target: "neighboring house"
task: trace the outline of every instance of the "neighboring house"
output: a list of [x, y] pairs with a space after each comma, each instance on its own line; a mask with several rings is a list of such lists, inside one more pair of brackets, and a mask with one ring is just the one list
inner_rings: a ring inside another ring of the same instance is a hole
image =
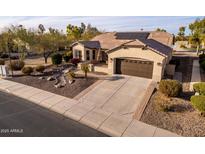
[[122, 74], [150, 78], [156, 81], [160, 81], [163, 77], [166, 65], [171, 59], [172, 55], [173, 35], [166, 32], [144, 32], [110, 32], [101, 34], [89, 41], [81, 41], [75, 42], [72, 46], [73, 54], [74, 58], [79, 58], [83, 61], [87, 62], [98, 61], [104, 62], [108, 63], [107, 68], [109, 74]]
[[191, 48], [191, 43], [190, 45], [188, 41], [176, 41], [174, 45], [173, 49], [177, 51], [182, 51], [186, 50], [185, 51], [189, 49], [187, 48]]

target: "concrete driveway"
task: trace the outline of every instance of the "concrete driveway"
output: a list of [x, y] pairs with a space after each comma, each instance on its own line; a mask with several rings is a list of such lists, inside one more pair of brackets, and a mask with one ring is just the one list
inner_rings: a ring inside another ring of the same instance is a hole
[[146, 91], [148, 90], [150, 85], [153, 81], [150, 79], [120, 75], [117, 76], [106, 80], [105, 80], [99, 84], [87, 93], [87, 94], [80, 98], [80, 102], [89, 106], [94, 106], [102, 109], [106, 111], [123, 115], [130, 117], [132, 116], [139, 106], [144, 100], [146, 95]]

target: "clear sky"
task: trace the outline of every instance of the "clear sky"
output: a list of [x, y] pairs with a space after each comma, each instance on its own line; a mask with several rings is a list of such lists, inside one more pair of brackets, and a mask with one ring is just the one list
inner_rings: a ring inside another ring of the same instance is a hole
[[[80, 25], [81, 21], [87, 24], [89, 23], [94, 26], [95, 26], [101, 30], [108, 31], [137, 31], [141, 29], [141, 28], [145, 31], [155, 30], [158, 27], [166, 29], [168, 32], [176, 34], [178, 32], [178, 28], [181, 26], [187, 26], [198, 18], [202, 18], [204, 17], [188, 16], [184, 17], [180, 16], [167, 16], [169, 17], [163, 16], [1, 16], [0, 19], [0, 30], [4, 27], [12, 24], [15, 25], [21, 24], [27, 27], [31, 27], [34, 28], [41, 24], [48, 28], [49, 27], [57, 28], [61, 29], [65, 31], [67, 25], [69, 24]], [[187, 31], [187, 35], [189, 33], [188, 29]]]

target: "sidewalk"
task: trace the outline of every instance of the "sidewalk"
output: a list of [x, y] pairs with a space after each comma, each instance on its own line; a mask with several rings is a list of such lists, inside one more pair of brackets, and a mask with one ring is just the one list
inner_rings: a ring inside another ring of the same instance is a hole
[[193, 62], [192, 75], [190, 85], [190, 91], [193, 91], [193, 85], [196, 83], [201, 82], [200, 69], [199, 61], [198, 60], [194, 60]]
[[110, 112], [103, 110], [102, 108], [86, 105], [77, 100], [71, 99], [42, 90], [11, 81], [0, 79], [0, 90], [4, 91], [31, 101], [36, 104], [63, 115], [68, 118], [70, 118], [104, 133], [111, 136], [138, 137], [174, 137], [179, 136], [168, 131], [144, 123], [137, 120], [120, 115]]

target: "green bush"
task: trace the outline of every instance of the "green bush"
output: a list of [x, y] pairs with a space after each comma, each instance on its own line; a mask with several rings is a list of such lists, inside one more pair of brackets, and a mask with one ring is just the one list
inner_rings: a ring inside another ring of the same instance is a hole
[[15, 71], [21, 70], [24, 66], [26, 64], [22, 61], [18, 60], [14, 60], [10, 62], [12, 63], [10, 65], [9, 63], [9, 68]]
[[[199, 55], [199, 62], [202, 68], [205, 69], [204, 65], [205, 66], [205, 63], [204, 63], [205, 62], [205, 54], [201, 54]], [[203, 63], [203, 64], [202, 64]], [[203, 66], [202, 66], [203, 65]]]
[[69, 57], [71, 60], [73, 56], [72, 51], [66, 51], [64, 55]]
[[200, 63], [201, 68], [205, 71], [205, 60], [202, 60]]
[[205, 54], [200, 54], [199, 57], [199, 59], [205, 59]]
[[9, 58], [9, 55], [4, 53], [4, 55], [3, 53], [0, 57], [1, 58], [6, 59], [4, 58]]
[[191, 103], [194, 108], [200, 112], [203, 113], [205, 112], [205, 96], [199, 95], [197, 96], [192, 96], [191, 99]]
[[68, 62], [73, 58], [72, 51], [69, 51], [65, 52], [65, 53], [63, 57], [64, 61], [67, 62]]
[[180, 48], [182, 48], [186, 49], [187, 48], [183, 43], [182, 45], [181, 43]]
[[43, 73], [45, 69], [45, 66], [43, 65], [40, 65], [36, 66], [35, 70], [38, 72]]
[[22, 69], [22, 73], [27, 74], [25, 75], [29, 75], [33, 72], [33, 68], [28, 66], [29, 67], [25, 67]]
[[61, 64], [62, 62], [62, 55], [57, 53], [55, 54], [53, 54], [51, 58], [52, 62], [52, 64], [57, 65]]
[[6, 62], [2, 59], [0, 59], [0, 65], [4, 65], [5, 63]]
[[194, 91], [199, 93], [201, 95], [205, 95], [205, 82], [201, 82], [199, 83], [195, 83], [193, 86]]
[[179, 81], [175, 80], [161, 80], [159, 84], [159, 91], [165, 95], [166, 96], [170, 97], [174, 97], [178, 96], [182, 89], [182, 86]]
[[70, 61], [69, 60], [71, 59], [69, 56], [65, 55], [64, 54], [63, 58], [66, 63]]
[[199, 59], [199, 64], [201, 65], [205, 60], [205, 59]]

